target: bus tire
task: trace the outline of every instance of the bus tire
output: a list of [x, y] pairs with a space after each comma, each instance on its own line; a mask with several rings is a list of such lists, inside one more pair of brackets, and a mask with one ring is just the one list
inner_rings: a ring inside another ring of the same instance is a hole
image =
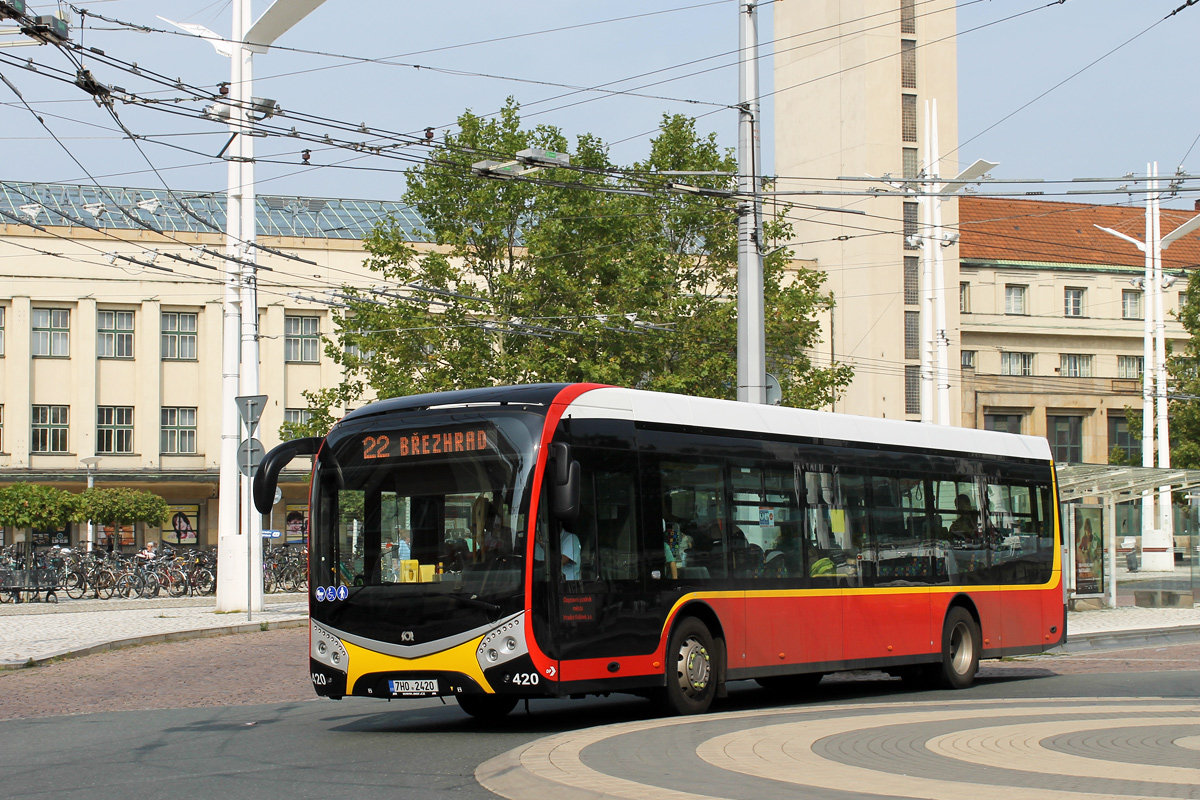
[[518, 701], [517, 696], [486, 694], [458, 694], [456, 699], [461, 709], [469, 715], [478, 719], [489, 720], [501, 719], [514, 709]]
[[716, 662], [717, 652], [712, 636], [705, 624], [693, 617], [688, 617], [677, 625], [670, 638], [666, 655], [666, 679], [665, 700], [666, 710], [677, 715], [701, 714], [708, 710], [716, 694], [719, 666]]
[[982, 639], [980, 630], [971, 613], [961, 606], [954, 606], [946, 616], [942, 637], [942, 650], [939, 679], [942, 687], [954, 689], [963, 689], [971, 686], [978, 670]]

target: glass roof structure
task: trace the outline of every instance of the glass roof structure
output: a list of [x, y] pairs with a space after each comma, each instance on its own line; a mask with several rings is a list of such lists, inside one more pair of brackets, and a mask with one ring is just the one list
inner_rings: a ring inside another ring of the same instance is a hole
[[[34, 225], [94, 228], [109, 230], [156, 230], [164, 232], [224, 233], [225, 219], [225, 193], [210, 193], [2, 181], [0, 185], [0, 209]], [[258, 235], [329, 239], [360, 240], [377, 225], [392, 217], [407, 241], [423, 241], [421, 221], [410, 206], [397, 202], [264, 195], [256, 197]], [[0, 223], [13, 221], [7, 217], [0, 217]]]

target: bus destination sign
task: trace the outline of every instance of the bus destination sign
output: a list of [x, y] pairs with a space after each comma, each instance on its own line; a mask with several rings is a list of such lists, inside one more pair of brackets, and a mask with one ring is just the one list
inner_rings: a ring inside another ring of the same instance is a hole
[[362, 438], [362, 456], [363, 460], [405, 458], [420, 456], [465, 454], [489, 449], [490, 441], [489, 431], [481, 426], [463, 429], [445, 430], [422, 430], [409, 433], [393, 432], [389, 434], [367, 435]]

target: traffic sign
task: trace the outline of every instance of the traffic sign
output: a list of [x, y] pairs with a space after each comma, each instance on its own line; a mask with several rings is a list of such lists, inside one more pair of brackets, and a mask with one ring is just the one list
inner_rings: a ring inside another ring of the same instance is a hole
[[260, 441], [255, 438], [251, 438], [242, 442], [239, 446], [238, 455], [238, 467], [240, 472], [248, 478], [253, 477], [265, 453], [265, 449]]
[[252, 396], [239, 396], [235, 398], [240, 417], [252, 429], [257, 424], [265, 408], [268, 396], [264, 395], [254, 395]]

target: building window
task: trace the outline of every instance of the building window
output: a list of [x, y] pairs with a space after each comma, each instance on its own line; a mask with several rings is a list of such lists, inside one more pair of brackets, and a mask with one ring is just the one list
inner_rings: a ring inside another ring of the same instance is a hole
[[1001, 352], [1001, 375], [1018, 376], [1033, 376], [1033, 353]]
[[904, 202], [903, 207], [904, 220], [903, 225], [904, 249], [920, 249], [920, 243], [917, 241], [918, 237], [919, 204], [914, 202]]
[[919, 311], [904, 311], [904, 343], [906, 359], [916, 359], [920, 357], [920, 322]]
[[1121, 463], [1135, 465], [1140, 465], [1142, 458], [1142, 440], [1131, 435], [1126, 417], [1120, 416], [1109, 416], [1108, 421], [1108, 446], [1110, 463]]
[[287, 408], [284, 413], [284, 420], [285, 424], [298, 425], [306, 425], [311, 421], [312, 413], [310, 409], [303, 409]]
[[917, 44], [914, 40], [901, 40], [901, 83], [903, 88], [917, 88], [917, 60], [916, 56]]
[[970, 282], [960, 282], [960, 313], [970, 313], [971, 309], [970, 298]]
[[69, 341], [70, 311], [66, 309], [36, 309], [32, 310], [32, 329], [31, 352], [34, 357], [69, 357]]
[[921, 414], [920, 401], [920, 390], [921, 378], [919, 365], [905, 365], [905, 414]]
[[0, 453], [4, 453], [3, 438], [3, 416], [4, 406], [0, 404]]
[[33, 405], [31, 411], [32, 428], [31, 433], [31, 453], [68, 453], [68, 405]]
[[1092, 355], [1070, 354], [1060, 354], [1060, 376], [1076, 378], [1081, 377], [1092, 377]]
[[161, 411], [161, 429], [160, 452], [164, 454], [197, 454], [197, 409], [193, 407], [163, 407]]
[[1144, 356], [1118, 356], [1117, 367], [1117, 377], [1121, 379], [1139, 379], [1143, 377], [1144, 363]]
[[0, 357], [3, 357], [5, 353], [5, 307], [0, 306]]
[[161, 340], [161, 358], [165, 360], [197, 360], [197, 313], [164, 312], [161, 316], [162, 327]]
[[1143, 319], [1143, 292], [1135, 290], [1122, 290], [1122, 317], [1125, 319]]
[[915, 148], [902, 148], [903, 158], [903, 177], [907, 179], [913, 179], [918, 177], [919, 171], [919, 163], [918, 150]]
[[1082, 416], [1060, 416], [1048, 415], [1047, 420], [1048, 439], [1052, 450], [1052, 456], [1055, 461], [1061, 463], [1080, 463], [1083, 459], [1082, 432]]
[[97, 444], [96, 449], [98, 453], [121, 454], [133, 453], [133, 407], [99, 406], [97, 410]]
[[319, 359], [319, 318], [315, 317], [286, 316], [285, 321], [285, 361], [291, 362], [316, 363]]
[[1021, 430], [1022, 415], [1016, 414], [985, 414], [985, 430], [1009, 433], [1020, 434]]
[[1064, 316], [1071, 317], [1080, 317], [1084, 316], [1084, 294], [1085, 290], [1081, 288], [1066, 288], [1064, 294]]
[[133, 339], [134, 316], [132, 311], [98, 311], [97, 318], [98, 337], [97, 342], [97, 356], [103, 358], [134, 358]]
[[976, 355], [977, 351], [971, 350], [961, 350], [961, 366], [964, 368], [969, 368], [974, 369], [976, 365]]
[[916, 95], [902, 94], [902, 141], [907, 142], [917, 142], [917, 99]]
[[1012, 315], [1027, 315], [1026, 296], [1027, 287], [1024, 285], [1018, 285], [1006, 284], [1005, 289], [1005, 314]]
[[919, 304], [919, 258], [915, 256], [904, 256], [904, 302], [908, 305], [915, 305]]
[[900, 5], [900, 25], [901, 33], [906, 34], [916, 34], [915, 13], [915, 0], [901, 0]]

